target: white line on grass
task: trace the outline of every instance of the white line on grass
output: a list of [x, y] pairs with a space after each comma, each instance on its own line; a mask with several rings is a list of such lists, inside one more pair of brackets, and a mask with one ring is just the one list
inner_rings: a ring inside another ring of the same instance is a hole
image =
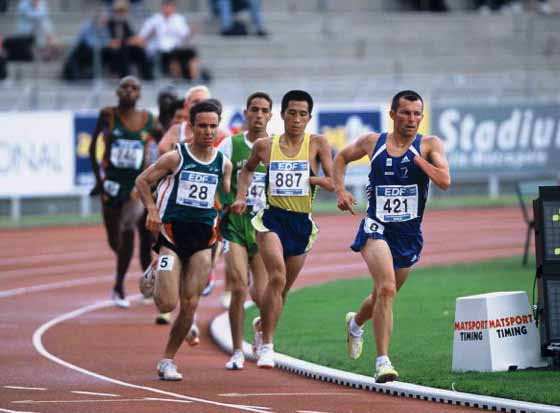
[[[70, 363], [48, 352], [44, 346], [42, 340], [43, 335], [52, 327], [65, 321], [75, 318], [92, 311], [114, 306], [113, 301], [107, 300], [106, 301], [98, 302], [61, 315], [48, 321], [40, 326], [33, 334], [33, 344], [38, 353], [50, 360], [62, 366], [80, 373], [93, 377], [97, 379], [124, 387], [133, 388], [176, 398], [184, 400], [217, 406], [258, 413], [263, 413], [263, 409], [257, 409], [240, 405], [223, 403], [180, 394], [166, 391], [160, 389], [133, 384], [106, 376], [80, 367]], [[140, 294], [130, 297], [131, 300], [140, 299]]]

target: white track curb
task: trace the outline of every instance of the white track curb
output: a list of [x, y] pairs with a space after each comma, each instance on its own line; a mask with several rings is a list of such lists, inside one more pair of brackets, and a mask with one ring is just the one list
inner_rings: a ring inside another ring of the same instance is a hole
[[[560, 413], [560, 407], [554, 406], [506, 399], [426, 387], [397, 381], [386, 384], [376, 384], [373, 378], [323, 366], [297, 359], [275, 352], [275, 362], [277, 367], [303, 376], [319, 380], [365, 390], [373, 391], [390, 395], [475, 408], [493, 411], [513, 413]], [[228, 313], [226, 312], [213, 319], [210, 326], [210, 334], [219, 347], [229, 353], [233, 352]], [[246, 357], [252, 360], [256, 359], [252, 351], [252, 347], [249, 343], [243, 342], [243, 350]]]

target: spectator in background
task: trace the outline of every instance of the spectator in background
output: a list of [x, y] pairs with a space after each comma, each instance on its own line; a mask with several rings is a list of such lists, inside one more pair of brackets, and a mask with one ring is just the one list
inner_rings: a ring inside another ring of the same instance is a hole
[[412, 3], [412, 7], [416, 10], [422, 11], [441, 12], [447, 12], [449, 9], [445, 1], [446, 0], [414, 0], [410, 3]]
[[21, 0], [18, 6], [17, 15], [18, 16], [16, 33], [5, 38], [0, 46], [5, 50], [7, 60], [20, 61], [30, 61], [34, 60], [33, 46], [36, 46], [39, 57], [45, 60], [51, 60], [57, 57], [60, 53], [60, 45], [54, 34], [52, 24], [48, 14], [48, 8], [46, 0]]
[[261, 6], [261, 0], [212, 0], [211, 9], [217, 12], [220, 20], [221, 34], [225, 36], [246, 35], [248, 34], [247, 30], [244, 24], [233, 17], [238, 12], [249, 9], [251, 20], [255, 29], [255, 34], [259, 36], [267, 36], [268, 34], [264, 27]]
[[[143, 0], [129, 0], [126, 2], [131, 4], [133, 8], [133, 14], [138, 17], [141, 17], [146, 16], [146, 8], [144, 4], [143, 5]], [[105, 4], [107, 11], [110, 11], [114, 9], [114, 6], [121, 0], [103, 0], [104, 5]]]
[[89, 79], [102, 76], [102, 66], [110, 61], [107, 52], [107, 46], [110, 39], [109, 30], [107, 25], [108, 19], [107, 12], [99, 10], [93, 17], [83, 24], [71, 49], [63, 68], [63, 79], [71, 81]]
[[145, 53], [143, 48], [127, 44], [134, 35], [134, 31], [129, 21], [129, 4], [128, 0], [114, 0], [112, 7], [112, 13], [107, 23], [110, 39], [105, 51], [110, 71], [115, 75], [119, 77], [123, 77], [131, 74], [131, 66], [135, 66], [139, 76], [143, 79], [151, 79], [152, 73], [148, 68], [150, 64]]
[[149, 66], [145, 68], [146, 72], [153, 72], [154, 65], [159, 61], [161, 65], [161, 71], [165, 74], [177, 78], [182, 78], [190, 80], [207, 80], [202, 77], [199, 58], [195, 49], [191, 47], [186, 47], [185, 43], [190, 36], [191, 31], [184, 17], [176, 12], [176, 4], [174, 0], [162, 0], [160, 13], [155, 14], [146, 20], [138, 35], [129, 39], [129, 45], [143, 47], [147, 56]]
[[[478, 11], [483, 14], [488, 14], [494, 11], [498, 11], [515, 14], [519, 14], [524, 11], [522, 1], [518, 0], [477, 0], [475, 4]], [[548, 0], [538, 0], [536, 3], [536, 10], [543, 14], [550, 14], [552, 11]]]

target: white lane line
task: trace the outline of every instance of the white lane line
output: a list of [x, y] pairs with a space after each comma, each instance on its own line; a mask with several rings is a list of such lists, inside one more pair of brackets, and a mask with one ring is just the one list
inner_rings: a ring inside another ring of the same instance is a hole
[[86, 395], [98, 396], [113, 397], [120, 397], [120, 395], [116, 394], [106, 393], [102, 393], [85, 391], [81, 391], [75, 390], [77, 391], [70, 391], [70, 393]]
[[[24, 294], [42, 291], [46, 291], [63, 288], [96, 283], [105, 282], [114, 279], [114, 275], [106, 275], [102, 276], [96, 276], [71, 280], [50, 283], [35, 285], [0, 291], [0, 298], [6, 298]], [[132, 275], [137, 276], [140, 274], [138, 273], [132, 273]]]
[[48, 389], [46, 388], [33, 387], [15, 386], [6, 385], [2, 387], [9, 389], [24, 390], [42, 391], [46, 391]]
[[295, 412], [298, 413], [329, 413], [327, 412], [320, 411], [308, 410], [299, 410]]
[[10, 279], [14, 278], [27, 279], [32, 276], [36, 276], [57, 275], [65, 272], [80, 273], [86, 271], [93, 271], [102, 269], [104, 267], [114, 266], [114, 259], [106, 258], [108, 259], [97, 260], [93, 260], [93, 262], [81, 263], [73, 263], [57, 265], [50, 265], [46, 267], [39, 266], [30, 268], [25, 268], [10, 270], [2, 270], [2, 279]]
[[118, 400], [110, 399], [100, 399], [66, 400], [30, 400], [12, 401], [12, 403], [17, 404], [68, 404], [75, 403], [73, 404], [86, 403], [109, 403], [132, 402], [159, 401], [168, 402], [187, 404], [194, 403], [188, 400], [183, 400], [160, 398], [131, 398], [129, 399], [116, 399]]
[[[97, 252], [102, 243], [93, 247], [83, 246], [86, 250], [67, 252], [53, 252], [45, 254], [38, 254], [34, 255], [24, 252], [21, 253], [25, 256], [17, 256], [4, 258], [0, 258], [0, 266], [16, 265], [20, 266], [28, 264], [40, 264], [45, 262], [75, 260], [79, 259], [81, 261], [89, 259], [94, 260], [99, 258], [100, 254]], [[108, 262], [112, 258], [109, 254], [105, 257]]]
[[0, 408], [0, 412], [9, 413], [36, 413], [38, 412], [24, 411], [19, 411], [4, 409]]
[[[224, 403], [199, 398], [166, 391], [160, 389], [133, 384], [109, 377], [80, 367], [63, 360], [47, 351], [43, 344], [42, 339], [43, 335], [52, 327], [62, 322], [75, 318], [92, 311], [114, 306], [114, 303], [110, 300], [98, 302], [61, 315], [43, 324], [34, 332], [32, 341], [35, 348], [42, 356], [62, 366], [75, 371], [95, 378], [104, 381], [125, 387], [138, 389], [150, 392], [185, 400], [217, 406], [258, 413], [263, 413], [263, 409], [256, 409], [240, 405]], [[140, 299], [141, 295], [138, 294], [128, 298], [134, 300]]]
[[218, 394], [218, 396], [227, 397], [243, 397], [264, 396], [268, 396], [266, 397], [273, 396], [285, 397], [296, 396], [321, 396], [342, 395], [350, 395], [353, 393], [347, 392], [340, 392], [336, 393], [332, 392], [317, 392], [313, 393], [313, 392], [309, 393], [299, 392], [293, 392], [291, 393], [230, 393]]

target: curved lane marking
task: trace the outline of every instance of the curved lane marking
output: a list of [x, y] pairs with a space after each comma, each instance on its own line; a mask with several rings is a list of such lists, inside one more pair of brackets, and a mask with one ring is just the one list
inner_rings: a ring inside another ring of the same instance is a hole
[[[253, 408], [248, 406], [224, 403], [199, 398], [166, 391], [159, 389], [130, 383], [109, 377], [72, 364], [50, 353], [44, 346], [42, 340], [43, 335], [51, 328], [62, 322], [76, 318], [90, 312], [109, 307], [114, 305], [113, 301], [107, 300], [82, 307], [76, 310], [61, 315], [48, 321], [40, 326], [33, 334], [33, 344], [38, 353], [44, 357], [64, 367], [100, 380], [125, 387], [137, 389], [185, 400], [218, 406], [257, 413], [266, 413], [268, 410]], [[142, 295], [138, 294], [129, 298], [135, 300], [139, 299]]]
[[[276, 352], [275, 359], [277, 368], [306, 377], [355, 388], [401, 397], [458, 405], [486, 410], [491, 410], [515, 413], [521, 412], [528, 413], [560, 413], [560, 407], [556, 406], [513, 400], [502, 398], [451, 391], [397, 381], [384, 384], [375, 383], [374, 378], [324, 366], [298, 359]], [[210, 334], [216, 344], [223, 350], [229, 353], [233, 351], [230, 329], [228, 312], [223, 312], [211, 321], [210, 328]], [[251, 344], [243, 341], [243, 350], [247, 359], [256, 360]]]

